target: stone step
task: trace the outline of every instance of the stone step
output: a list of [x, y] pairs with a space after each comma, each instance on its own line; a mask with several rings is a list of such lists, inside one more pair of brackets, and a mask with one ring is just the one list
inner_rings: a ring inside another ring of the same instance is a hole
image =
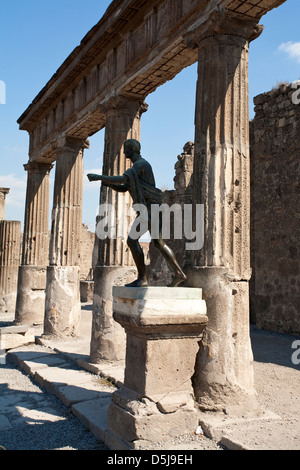
[[76, 367], [76, 361], [71, 361], [67, 355], [57, 353], [47, 347], [36, 345], [17, 348], [8, 352], [7, 359], [15, 364], [26, 373], [32, 377], [34, 381], [44, 388], [50, 393], [54, 395], [80, 419], [99, 441], [105, 442], [107, 431], [107, 414], [111, 401], [112, 393], [116, 390], [116, 386], [111, 382], [108, 381], [108, 376], [114, 383], [119, 382], [120, 373], [119, 368], [116, 364], [111, 364], [111, 367], [107, 364], [103, 367], [104, 373], [99, 365], [94, 374], [86, 370]]
[[11, 325], [13, 326], [5, 326], [0, 328], [0, 350], [5, 351], [25, 345], [30, 344], [35, 342], [35, 338], [36, 330], [27, 326], [21, 325], [23, 326], [17, 326]]

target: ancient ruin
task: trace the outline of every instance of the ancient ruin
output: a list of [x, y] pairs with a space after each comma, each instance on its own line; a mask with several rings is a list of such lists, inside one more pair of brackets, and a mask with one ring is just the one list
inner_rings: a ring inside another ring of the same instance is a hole
[[[90, 358], [90, 364], [126, 360], [125, 388], [136, 393], [135, 400], [140, 406], [142, 397], [152, 400], [164, 414], [162, 427], [168, 434], [174, 407], [178, 406], [179, 423], [194, 423], [195, 411], [187, 397], [193, 394], [198, 411], [224, 411], [235, 416], [241, 409], [256, 410], [256, 395], [253, 377], [253, 361], [249, 332], [249, 282], [251, 278], [250, 247], [250, 159], [248, 81], [248, 45], [262, 33], [261, 17], [286, 0], [114, 0], [103, 17], [65, 61], [18, 120], [20, 129], [29, 133], [29, 161], [24, 167], [27, 172], [27, 188], [21, 264], [1, 264], [1, 269], [19, 269], [16, 308], [16, 324], [44, 323], [43, 338], [48, 339], [77, 336], [81, 312], [80, 289], [80, 245], [82, 220], [83, 158], [89, 147], [89, 137], [105, 127], [105, 147], [103, 159], [103, 175], [122, 174], [129, 167], [122, 148], [126, 138], [140, 139], [142, 116], [147, 110], [146, 96], [190, 64], [199, 63], [195, 111], [195, 141], [187, 144], [177, 166], [182, 168], [181, 179], [175, 177], [175, 191], [164, 196], [169, 201], [178, 196], [178, 203], [204, 204], [205, 235], [203, 249], [187, 253], [180, 252], [181, 242], [175, 244], [187, 275], [185, 287], [197, 294], [202, 307], [183, 315], [182, 307], [172, 304], [164, 321], [158, 321], [150, 307], [140, 316], [134, 316], [133, 307], [140, 297], [128, 299], [119, 289], [136, 277], [135, 267], [125, 239], [97, 240], [97, 259], [93, 268], [94, 290]], [[180, 372], [187, 368], [189, 385], [182, 390], [172, 386], [178, 379], [174, 371], [166, 390], [153, 371], [154, 365], [145, 352], [152, 347], [154, 333], [164, 352], [166, 334], [175, 358], [180, 357]], [[115, 429], [121, 415], [142, 429], [145, 423], [129, 411], [125, 389], [114, 396], [109, 415], [110, 446], [116, 449], [126, 440], [129, 447], [137, 439], [144, 440], [143, 430], [126, 436], [126, 429]], [[128, 218], [131, 202], [127, 194], [115, 193], [108, 187], [101, 186], [100, 203], [109, 202]], [[271, 120], [267, 98], [257, 97], [256, 104], [260, 115], [254, 122], [255, 136], [254, 153], [264, 145], [268, 148], [267, 159], [272, 157], [272, 149], [259, 141], [260, 119], [265, 113]], [[291, 285], [297, 285], [298, 265], [294, 258], [297, 248], [291, 241], [289, 262], [278, 261], [279, 272], [292, 276]], [[49, 174], [55, 161], [56, 165], [49, 254], [48, 236]], [[133, 382], [131, 348], [138, 349], [143, 360], [137, 361], [138, 378], [148, 371], [144, 388]], [[257, 280], [261, 274], [258, 266], [254, 298], [256, 304], [277, 303], [267, 292], [257, 290]], [[295, 130], [291, 114], [280, 117], [278, 129], [286, 125]], [[157, 285], [165, 274], [156, 269], [152, 281]], [[163, 404], [157, 397], [165, 392], [173, 398]], [[4, 234], [0, 241], [1, 247], [6, 244]], [[267, 167], [273, 175], [271, 160]], [[174, 318], [167, 317], [173, 308]], [[130, 304], [130, 312], [123, 312]], [[258, 225], [255, 236], [260, 236]]]
[[251, 123], [251, 227], [251, 258], [253, 270], [250, 299], [252, 320], [258, 327], [282, 333], [300, 334], [300, 299], [299, 295], [300, 277], [299, 254], [299, 214], [300, 192], [299, 169], [299, 152], [300, 148], [299, 127], [300, 108], [295, 99], [298, 89], [291, 85], [283, 84], [277, 88], [254, 98], [255, 108], [255, 117]]

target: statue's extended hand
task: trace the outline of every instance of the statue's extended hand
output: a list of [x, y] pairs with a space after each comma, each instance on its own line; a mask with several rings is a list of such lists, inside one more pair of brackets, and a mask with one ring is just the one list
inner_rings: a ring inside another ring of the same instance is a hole
[[95, 181], [97, 181], [101, 179], [100, 175], [94, 174], [87, 174], [87, 178], [88, 178], [90, 182]]

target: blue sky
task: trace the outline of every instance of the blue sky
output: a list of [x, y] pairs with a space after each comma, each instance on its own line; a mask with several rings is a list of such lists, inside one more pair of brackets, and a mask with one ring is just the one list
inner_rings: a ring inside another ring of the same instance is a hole
[[[37, 0], [1, 0], [0, 53], [0, 80], [6, 84], [6, 104], [0, 104], [0, 187], [11, 187], [6, 204], [6, 218], [10, 220], [21, 220], [23, 225], [26, 183], [26, 174], [22, 166], [28, 161], [28, 138], [27, 133], [18, 129], [17, 120], [23, 112], [69, 54], [80, 42], [82, 38], [101, 18], [111, 0], [52, 0], [48, 3]], [[173, 189], [174, 165], [186, 142], [194, 139], [194, 114], [197, 68], [193, 65], [183, 71], [173, 80], [160, 87], [146, 99], [150, 109], [142, 116], [142, 128], [141, 139], [143, 156], [151, 162], [155, 173], [157, 186]], [[284, 81], [293, 82], [300, 79], [300, 32], [299, 28], [300, 0], [288, 0], [280, 7], [270, 12], [260, 20], [265, 29], [262, 35], [250, 45], [249, 71], [250, 117], [253, 117], [253, 97], [271, 89], [279, 82]], [[83, 221], [93, 230], [99, 196], [99, 183], [89, 183], [85, 177], [84, 192]], [[85, 172], [101, 170], [102, 164], [104, 129], [90, 139], [90, 150], [85, 151]], [[52, 205], [54, 170], [51, 172], [50, 209]]]

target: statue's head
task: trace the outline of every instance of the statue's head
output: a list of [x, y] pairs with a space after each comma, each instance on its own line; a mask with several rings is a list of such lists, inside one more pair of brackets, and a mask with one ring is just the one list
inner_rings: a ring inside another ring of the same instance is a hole
[[125, 155], [128, 159], [129, 158], [134, 155], [140, 155], [141, 147], [140, 142], [134, 139], [129, 139], [124, 142], [124, 149]]

